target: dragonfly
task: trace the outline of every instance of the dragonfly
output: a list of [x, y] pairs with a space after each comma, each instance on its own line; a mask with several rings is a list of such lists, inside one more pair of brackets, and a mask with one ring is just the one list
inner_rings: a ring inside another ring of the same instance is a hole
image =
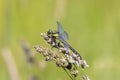
[[67, 32], [65, 31], [60, 23], [60, 22], [57, 21], [57, 25], [58, 29], [57, 27], [58, 35], [59, 37], [63, 44], [64, 44], [65, 48], [67, 48], [68, 50], [68, 48], [72, 50], [73, 52], [74, 53], [80, 57], [81, 59], [83, 58], [79, 55], [81, 54], [79, 53], [67, 43], [67, 41], [69, 38]]

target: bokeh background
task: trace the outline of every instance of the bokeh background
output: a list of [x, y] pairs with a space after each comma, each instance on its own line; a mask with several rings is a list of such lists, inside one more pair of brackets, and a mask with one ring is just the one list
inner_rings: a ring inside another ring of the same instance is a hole
[[[35, 51], [34, 46], [36, 45], [40, 45], [44, 46], [49, 47], [40, 35], [41, 32], [45, 32], [49, 29], [53, 29], [54, 30], [57, 28], [56, 21], [60, 21], [66, 31], [68, 32], [69, 36], [69, 41], [68, 41], [75, 49], [81, 53], [82, 57], [86, 60], [90, 67], [86, 69], [85, 72], [90, 78], [92, 80], [120, 80], [120, 25], [120, 0], [0, 0], [0, 80], [30, 80], [30, 78], [30, 77], [34, 75], [37, 79], [38, 80], [70, 80], [70, 79], [63, 70], [58, 68], [53, 62], [49, 62], [47, 63], [45, 62], [43, 57]], [[28, 63], [26, 58], [27, 58], [22, 49], [20, 43], [21, 40], [25, 41], [25, 43], [29, 44], [29, 48], [33, 51], [34, 55], [35, 62], [34, 66], [31, 67]], [[81, 80], [79, 76], [78, 80]], [[32, 79], [31, 80], [36, 80], [34, 79], [36, 78]]]

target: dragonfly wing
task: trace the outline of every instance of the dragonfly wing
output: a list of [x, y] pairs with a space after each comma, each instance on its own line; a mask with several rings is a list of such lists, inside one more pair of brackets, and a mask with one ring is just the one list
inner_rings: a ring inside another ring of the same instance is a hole
[[67, 32], [65, 30], [63, 34], [62, 34], [66, 42], [68, 39], [69, 41], [69, 37]]
[[68, 36], [67, 32], [65, 32], [61, 24], [57, 21], [58, 31], [59, 35], [58, 33], [60, 39], [61, 39], [65, 46], [66, 47], [68, 48], [69, 44], [68, 46], [68, 43], [65, 41], [68, 40]]
[[58, 30], [59, 34], [60, 34], [64, 33], [64, 29], [63, 29], [61, 24], [59, 24], [61, 23], [57, 21]]
[[69, 38], [67, 32], [65, 31], [64, 30], [61, 24], [59, 24], [61, 23], [57, 21], [58, 29], [59, 35], [61, 35], [62, 39], [64, 39], [66, 42]]

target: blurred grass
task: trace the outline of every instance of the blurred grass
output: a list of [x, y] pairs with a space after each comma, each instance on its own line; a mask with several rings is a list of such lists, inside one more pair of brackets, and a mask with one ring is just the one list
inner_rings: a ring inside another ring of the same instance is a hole
[[[21, 78], [21, 80], [27, 80], [28, 76], [30, 72], [33, 73], [38, 76], [39, 80], [54, 80], [52, 79], [59, 80], [65, 80], [70, 79], [65, 75], [64, 71], [60, 70], [52, 63], [46, 63], [46, 67], [43, 70], [39, 68], [39, 64], [38, 66], [39, 61], [43, 59], [38, 53], [35, 54], [36, 64], [36, 65], [32, 71], [29, 70], [26, 61], [25, 56], [22, 51], [19, 42], [21, 39], [25, 39], [30, 43], [32, 51], [34, 46], [34, 45], [39, 44], [45, 46], [47, 46], [45, 42], [40, 36], [40, 32], [45, 32], [49, 29], [56, 29], [56, 21], [59, 20], [62, 24], [65, 29], [68, 33], [70, 38], [69, 42], [76, 50], [80, 52], [84, 59], [86, 59], [88, 63], [91, 67], [86, 70], [86, 72], [92, 80], [119, 80], [120, 68], [119, 62], [120, 60], [119, 55], [120, 57], [120, 4], [119, 6], [120, 1], [118, 0], [85, 0], [87, 1], [81, 0], [75, 0], [77, 1], [71, 0], [34, 0], [36, 1], [28, 0], [1, 0], [0, 3], [0, 50], [2, 54], [2, 50], [5, 46], [10, 48], [18, 69], [19, 74]], [[10, 76], [3, 58], [0, 53], [0, 80], [10, 80]]]

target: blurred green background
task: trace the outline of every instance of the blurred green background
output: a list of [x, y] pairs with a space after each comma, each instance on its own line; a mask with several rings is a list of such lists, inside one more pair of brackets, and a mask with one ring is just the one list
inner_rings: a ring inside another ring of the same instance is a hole
[[[34, 48], [32, 48], [36, 45], [48, 46], [41, 36], [40, 35], [41, 32], [45, 32], [49, 29], [51, 29], [55, 30], [57, 25], [56, 26], [56, 21], [60, 21], [66, 31], [68, 32], [70, 40], [68, 41], [75, 49], [81, 53], [82, 57], [86, 60], [89, 65], [89, 68], [85, 70], [85, 73], [89, 76], [91, 80], [120, 80], [120, 25], [120, 0], [0, 0], [0, 80], [29, 80], [30, 75], [36, 75], [38, 80], [70, 80], [70, 79], [65, 73], [62, 69], [57, 68], [55, 64], [52, 62], [47, 62], [49, 63], [44, 62], [44, 58], [36, 52]], [[36, 61], [34, 66], [30, 67], [27, 62], [26, 59], [25, 55], [21, 48], [20, 43], [20, 39], [24, 39], [30, 46], [30, 47], [35, 54], [34, 55], [35, 61]], [[13, 76], [16, 79], [11, 79], [11, 75], [10, 74], [12, 70], [14, 73], [14, 69], [17, 74]], [[16, 68], [11, 67], [16, 65]], [[11, 63], [12, 60], [15, 63]], [[9, 60], [9, 58], [10, 54], [11, 56]], [[77, 79], [80, 80], [80, 77]], [[10, 69], [13, 68], [13, 70]]]

